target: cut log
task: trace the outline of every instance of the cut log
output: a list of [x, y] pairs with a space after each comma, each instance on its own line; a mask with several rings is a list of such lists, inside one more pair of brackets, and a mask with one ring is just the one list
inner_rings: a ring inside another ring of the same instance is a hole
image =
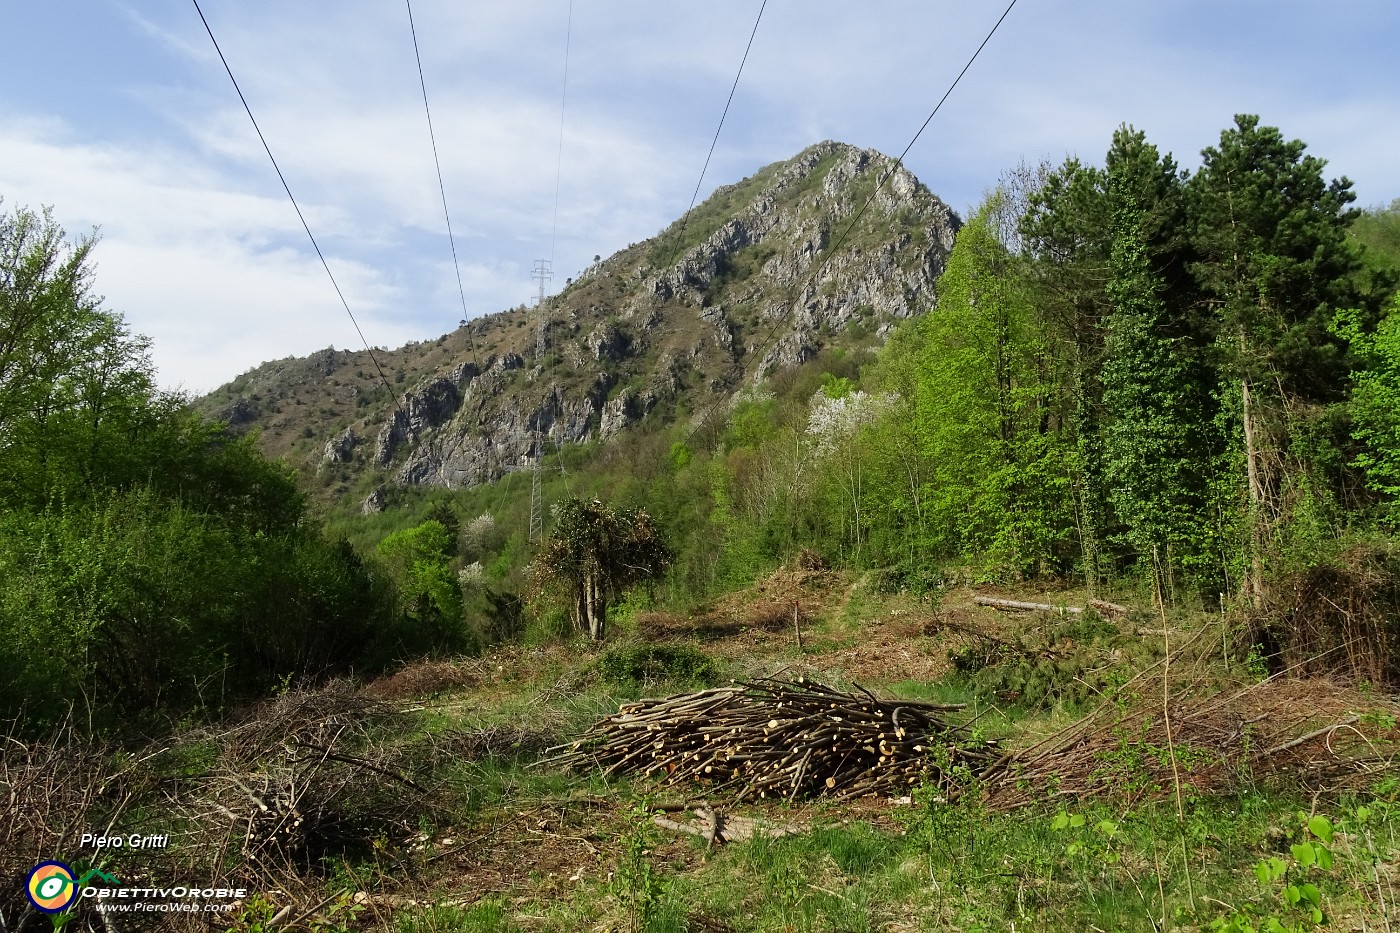
[[1075, 614], [1084, 612], [1083, 607], [1060, 606], [1048, 604], [997, 598], [981, 596], [977, 596], [973, 598], [976, 604], [998, 609], [1026, 611], [1041, 611], [1064, 612]]
[[698, 819], [691, 821], [679, 821], [658, 814], [653, 819], [653, 824], [663, 829], [691, 834], [706, 839], [710, 846], [731, 842], [743, 841], [757, 837], [771, 839], [802, 833], [803, 828], [793, 824], [776, 823], [743, 817], [726, 815], [721, 812], [702, 807], [694, 811]]
[[[1079, 614], [1085, 611], [1085, 607], [1065, 606], [982, 596], [976, 596], [973, 601], [977, 604], [999, 609], [1027, 611], [1046, 611]], [[1129, 611], [1128, 607], [1097, 599], [1091, 599], [1087, 606], [1105, 615], [1126, 615]]]

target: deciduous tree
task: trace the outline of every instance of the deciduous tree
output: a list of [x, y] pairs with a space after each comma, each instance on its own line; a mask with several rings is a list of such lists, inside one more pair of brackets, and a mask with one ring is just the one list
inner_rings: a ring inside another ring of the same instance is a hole
[[567, 597], [575, 625], [596, 641], [605, 638], [608, 605], [630, 587], [662, 572], [670, 563], [673, 555], [646, 511], [617, 509], [597, 499], [587, 500], [569, 498], [553, 508], [554, 528], [534, 561], [535, 584], [541, 589], [561, 591]]

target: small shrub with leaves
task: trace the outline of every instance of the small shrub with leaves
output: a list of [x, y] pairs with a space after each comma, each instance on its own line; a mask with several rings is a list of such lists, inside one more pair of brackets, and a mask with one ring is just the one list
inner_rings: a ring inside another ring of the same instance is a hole
[[630, 644], [611, 647], [598, 657], [598, 669], [604, 679], [614, 684], [640, 686], [652, 681], [667, 680], [681, 681], [703, 686], [712, 686], [719, 682], [719, 670], [715, 661], [701, 651], [688, 645], [646, 644]]

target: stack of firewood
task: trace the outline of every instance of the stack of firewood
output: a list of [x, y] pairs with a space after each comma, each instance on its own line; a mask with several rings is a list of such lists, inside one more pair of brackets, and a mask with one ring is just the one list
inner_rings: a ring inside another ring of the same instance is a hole
[[701, 782], [735, 793], [735, 799], [904, 795], [919, 782], [955, 783], [954, 768], [976, 774], [1003, 757], [989, 743], [973, 741], [969, 730], [944, 718], [962, 706], [880, 699], [862, 688], [849, 694], [803, 679], [792, 682], [771, 679], [622, 705], [618, 713], [598, 721], [555, 760], [577, 769], [602, 768], [606, 774], [639, 773], [670, 783]]

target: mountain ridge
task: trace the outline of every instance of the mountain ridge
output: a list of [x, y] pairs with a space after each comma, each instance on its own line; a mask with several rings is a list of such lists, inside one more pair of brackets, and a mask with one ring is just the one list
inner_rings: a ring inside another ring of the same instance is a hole
[[[494, 480], [531, 464], [537, 441], [553, 446], [609, 439], [648, 419], [672, 419], [710, 410], [774, 371], [799, 364], [823, 348], [879, 345], [897, 321], [929, 309], [960, 220], [948, 207], [902, 166], [877, 151], [827, 140], [713, 193], [705, 202], [652, 237], [597, 261], [538, 308], [519, 307], [477, 317], [447, 335], [377, 354], [395, 389], [391, 398], [365, 351], [330, 350], [264, 364], [195, 402], [197, 408], [242, 430], [257, 428], [264, 451], [314, 471], [331, 496], [389, 485], [462, 487]], [[383, 495], [366, 497], [365, 509], [373, 511]]]

